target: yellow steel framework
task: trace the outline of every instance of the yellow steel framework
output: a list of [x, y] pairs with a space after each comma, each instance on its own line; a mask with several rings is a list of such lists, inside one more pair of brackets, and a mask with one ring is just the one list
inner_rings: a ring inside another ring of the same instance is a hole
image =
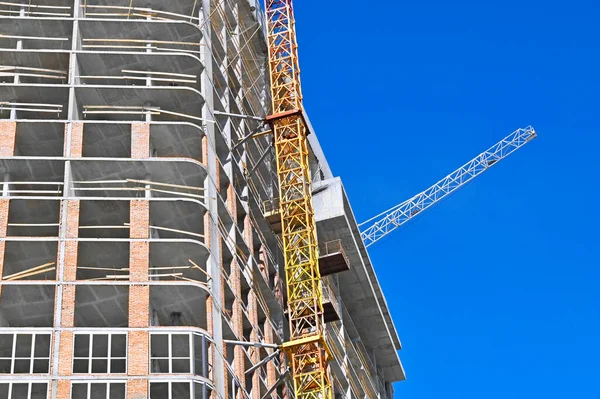
[[290, 358], [296, 399], [328, 399], [333, 396], [327, 367], [329, 352], [323, 336], [324, 326], [321, 280], [318, 264], [318, 246], [312, 201], [306, 125], [302, 112], [302, 100], [292, 0], [265, 0], [268, 37], [270, 78], [272, 97], [272, 115], [267, 118], [274, 133], [280, 201], [279, 209], [281, 214], [288, 301], [288, 312], [291, 338], [283, 346]]

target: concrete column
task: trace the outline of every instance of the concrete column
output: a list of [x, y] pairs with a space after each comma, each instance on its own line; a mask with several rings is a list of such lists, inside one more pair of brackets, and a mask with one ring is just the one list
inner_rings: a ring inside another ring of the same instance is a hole
[[[244, 335], [242, 302], [241, 273], [240, 267], [235, 257], [231, 263], [231, 271], [230, 280], [235, 297], [232, 308], [233, 316], [234, 331], [236, 335], [236, 339], [242, 340]], [[234, 368], [236, 376], [239, 380], [243, 389], [246, 389], [245, 378], [245, 355], [244, 348], [238, 345], [234, 347]], [[237, 211], [237, 205], [234, 187], [231, 183], [227, 191], [227, 201], [228, 209], [232, 216], [236, 219]], [[229, 237], [235, 242], [235, 224], [231, 229]], [[238, 390], [238, 399], [241, 399], [242, 394], [241, 390]]]
[[9, 197], [10, 193], [10, 173], [6, 172], [4, 175], [4, 179], [2, 187], [2, 197]]
[[[71, 166], [68, 159], [65, 163], [65, 171], [63, 191], [63, 199], [61, 203], [61, 224], [59, 232], [59, 252], [56, 271], [58, 285], [56, 289], [54, 327], [74, 327], [75, 295], [76, 289], [75, 285], [64, 284], [65, 281], [75, 280], [76, 274], [77, 250], [77, 243], [73, 243], [78, 236], [79, 206], [79, 201], [71, 201], [66, 199], [71, 193]], [[69, 399], [71, 395], [70, 390], [70, 380], [59, 380], [60, 376], [69, 375], [72, 371], [73, 333], [68, 331], [61, 331], [54, 334], [51, 364], [51, 373], [52, 381], [49, 385], [49, 397], [59, 399]], [[72, 45], [69, 62], [69, 97], [67, 107], [67, 118], [70, 122], [78, 119], [79, 111], [76, 106], [74, 84], [75, 78], [78, 74], [78, 67], [75, 53], [79, 45], [79, 27], [78, 22], [81, 0], [73, 0], [73, 12]], [[82, 139], [83, 125], [79, 124], [73, 129], [72, 123], [67, 123], [65, 130], [64, 145], [64, 157], [82, 157]], [[71, 135], [75, 136], [72, 142]]]
[[[22, 5], [19, 11], [19, 16], [22, 17], [26, 16], [26, 10], [25, 5]], [[23, 48], [23, 40], [19, 39], [16, 44], [16, 50], [22, 50]], [[19, 84], [20, 82], [20, 77], [17, 71], [15, 74], [13, 81], [14, 84]], [[16, 112], [13, 108], [11, 111], [10, 119], [16, 119]]]
[[[222, 319], [220, 312], [223, 306], [222, 299], [222, 288], [218, 278], [221, 274], [220, 265], [221, 254], [219, 250], [219, 240], [217, 220], [218, 216], [218, 164], [215, 148], [209, 148], [210, 143], [215, 143], [216, 128], [214, 123], [206, 123], [205, 128], [206, 136], [203, 140], [203, 161], [207, 167], [208, 176], [205, 181], [204, 190], [207, 212], [205, 218], [205, 243], [211, 251], [207, 263], [207, 271], [213, 278], [209, 285], [210, 294], [207, 300], [207, 315], [209, 327], [214, 341], [214, 345], [224, 349]], [[202, 28], [203, 33], [200, 45], [200, 59], [204, 67], [200, 77], [203, 96], [205, 100], [202, 110], [202, 119], [209, 121], [213, 120], [214, 101], [213, 68], [210, 37], [212, 36], [210, 20], [212, 12], [211, 0], [202, 0], [199, 15], [199, 24]], [[225, 363], [223, 357], [213, 349], [211, 355], [213, 373], [212, 378], [216, 396], [225, 398], [227, 394], [225, 384], [226, 376], [220, 371], [225, 369]]]

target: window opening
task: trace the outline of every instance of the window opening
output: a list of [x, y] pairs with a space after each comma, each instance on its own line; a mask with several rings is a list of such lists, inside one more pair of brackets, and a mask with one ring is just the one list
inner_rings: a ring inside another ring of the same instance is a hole
[[163, 374], [167, 373], [184, 374], [192, 373], [193, 367], [193, 359], [191, 355], [191, 348], [193, 347], [192, 338], [192, 334], [153, 333], [151, 336], [151, 373], [159, 373]]
[[113, 374], [126, 373], [126, 362], [127, 340], [127, 335], [122, 333], [116, 334], [83, 334], [79, 333], [75, 335], [73, 363], [73, 372], [80, 374], [105, 374], [109, 373]]
[[210, 396], [210, 389], [205, 383], [170, 381], [158, 381], [150, 383], [150, 399], [208, 399]]
[[41, 382], [28, 382], [21, 381], [17, 382], [0, 382], [0, 398], [13, 399], [47, 399], [48, 385], [49, 384]]
[[126, 382], [103, 382], [99, 381], [89, 382], [78, 382], [72, 382], [71, 399], [125, 399], [126, 387]]
[[45, 333], [41, 334], [35, 333], [13, 333], [11, 334], [0, 334], [0, 373], [21, 374], [45, 374], [49, 373], [50, 346], [50, 333]]

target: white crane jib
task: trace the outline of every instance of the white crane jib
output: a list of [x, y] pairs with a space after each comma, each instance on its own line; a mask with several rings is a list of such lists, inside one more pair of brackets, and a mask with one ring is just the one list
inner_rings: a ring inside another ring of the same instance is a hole
[[379, 214], [360, 224], [361, 236], [366, 247], [370, 246], [428, 208], [460, 188], [521, 147], [536, 137], [536, 133], [533, 127], [529, 126], [523, 129], [518, 129], [482, 153], [424, 191], [405, 201]]

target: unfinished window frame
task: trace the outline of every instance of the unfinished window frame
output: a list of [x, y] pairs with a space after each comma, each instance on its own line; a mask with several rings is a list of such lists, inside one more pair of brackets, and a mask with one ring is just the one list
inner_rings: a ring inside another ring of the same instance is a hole
[[[72, 369], [73, 374], [79, 375], [90, 374], [127, 374], [127, 367], [128, 335], [127, 331], [112, 331], [108, 332], [100, 331], [78, 331], [73, 334], [73, 346]], [[107, 336], [107, 356], [93, 356], [94, 337], [96, 336]], [[112, 348], [113, 336], [123, 336], [125, 339], [125, 356], [112, 356]], [[84, 357], [82, 356], [76, 356], [76, 342], [77, 336], [88, 336], [88, 355]], [[105, 360], [107, 364], [106, 368], [106, 372], [93, 371], [93, 364], [94, 360]], [[87, 372], [75, 372], [75, 364], [77, 360], [87, 360]], [[112, 372], [112, 361], [116, 360], [120, 360], [124, 361], [124, 371], [120, 372]]]
[[[71, 382], [70, 399], [92, 399], [91, 392], [92, 388], [92, 384], [101, 384], [106, 385], [106, 399], [111, 399], [111, 385], [123, 385], [123, 397], [118, 399], [127, 399], [127, 379], [119, 380], [101, 380], [75, 380]], [[86, 394], [86, 398], [78, 397], [74, 397], [74, 385], [87, 385]]]
[[[50, 373], [50, 361], [52, 353], [52, 331], [30, 331], [24, 330], [20, 331], [0, 331], [0, 335], [12, 336], [12, 340], [11, 357], [0, 357], [0, 361], [10, 361], [10, 372], [5, 374], [15, 375], [28, 374], [37, 374], [46, 375]], [[17, 346], [18, 336], [31, 336], [31, 339], [29, 352], [29, 356], [17, 356], [18, 349]], [[48, 336], [48, 356], [38, 357], [35, 354], [37, 336]], [[22, 372], [15, 373], [15, 363], [18, 361], [23, 361], [28, 359], [29, 363], [29, 372], [25, 373], [20, 373]], [[43, 372], [34, 372], [36, 361], [47, 361], [47, 369]]]
[[[209, 395], [207, 397], [211, 397], [210, 393], [215, 389], [206, 381], [190, 380], [172, 379], [159, 379], [155, 380], [150, 380], [148, 386], [148, 399], [173, 399], [173, 392], [172, 383], [189, 384], [190, 390], [190, 394], [189, 399], [195, 399], [196, 397], [197, 389], [202, 389], [204, 386], [208, 391]], [[168, 388], [167, 397], [154, 398], [151, 396], [152, 384], [167, 384]]]
[[[194, 342], [194, 335], [192, 332], [162, 331], [160, 332], [150, 332], [149, 337], [149, 366], [150, 374], [185, 374], [194, 375], [194, 355], [195, 351]], [[186, 357], [181, 356], [173, 357], [173, 336], [175, 335], [187, 336], [188, 348], [188, 356]], [[167, 336], [167, 357], [161, 356], [153, 356], [152, 351], [152, 340], [153, 336]], [[188, 365], [189, 367], [188, 372], [181, 372], [173, 373], [173, 362], [178, 360], [188, 360]], [[154, 361], [162, 361], [168, 361], [168, 371], [164, 372], [162, 371], [158, 372], [153, 370], [153, 365]]]
[[[0, 387], [3, 385], [8, 385], [8, 395], [5, 399], [32, 399], [32, 385], [36, 384], [45, 385], [45, 390], [46, 394], [45, 394], [44, 398], [48, 399], [48, 391], [49, 381], [45, 380], [4, 380], [0, 382]], [[13, 385], [23, 385], [27, 384], [27, 397], [20, 396], [20, 397], [13, 396]], [[0, 388], [0, 394], [2, 391]]]

